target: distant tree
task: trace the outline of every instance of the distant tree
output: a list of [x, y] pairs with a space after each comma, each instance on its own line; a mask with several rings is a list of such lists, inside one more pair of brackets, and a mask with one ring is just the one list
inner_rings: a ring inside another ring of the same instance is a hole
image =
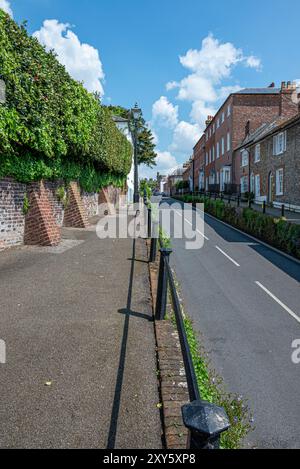
[[[138, 164], [144, 164], [152, 169], [156, 164], [157, 153], [155, 151], [154, 137], [146, 122], [142, 115], [138, 122], [137, 128], [138, 140]], [[120, 106], [107, 106], [113, 115], [119, 116], [129, 120], [132, 131], [134, 130], [134, 123], [131, 117], [130, 109], [129, 110]]]

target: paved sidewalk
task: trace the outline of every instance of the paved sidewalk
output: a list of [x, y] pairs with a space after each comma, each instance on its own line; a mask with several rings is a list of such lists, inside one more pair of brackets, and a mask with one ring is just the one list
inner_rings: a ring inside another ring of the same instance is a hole
[[0, 338], [6, 341], [7, 363], [0, 366], [0, 448], [144, 448], [151, 449], [161, 448], [161, 429], [156, 371], [155, 342], [150, 299], [148, 270], [144, 240], [98, 240], [94, 227], [88, 230], [64, 229], [64, 242], [60, 248], [46, 248], [26, 247], [0, 252]]

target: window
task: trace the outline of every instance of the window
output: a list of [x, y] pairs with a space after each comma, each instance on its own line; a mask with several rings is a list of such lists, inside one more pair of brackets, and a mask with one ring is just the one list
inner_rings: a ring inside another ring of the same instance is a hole
[[246, 176], [242, 177], [240, 181], [241, 185], [241, 191], [243, 194], [247, 192], [248, 192], [248, 178], [249, 177]]
[[221, 127], [220, 126], [220, 118], [218, 118], [217, 121], [217, 128]]
[[221, 144], [221, 154], [224, 155], [225, 151], [225, 142], [224, 137], [222, 137]]
[[212, 150], [212, 161], [216, 160], [215, 159], [215, 148], [213, 145]]
[[208, 141], [208, 132], [206, 132], [205, 136], [206, 134], [206, 141]]
[[255, 197], [258, 198], [260, 197], [260, 175], [255, 175]]
[[284, 191], [284, 173], [282, 168], [276, 171], [276, 195], [278, 196], [283, 195]]
[[229, 117], [231, 114], [231, 106], [229, 103], [227, 110], [227, 116]]
[[285, 152], [286, 150], [287, 139], [287, 135], [286, 131], [278, 134], [273, 137], [273, 155], [277, 156]]
[[260, 153], [261, 149], [260, 144], [257, 144], [255, 147], [255, 163], [259, 162], [260, 160]]
[[229, 132], [227, 134], [227, 151], [230, 151], [231, 147], [231, 136]]
[[211, 163], [212, 159], [212, 152], [210, 148], [209, 153], [209, 163]]
[[224, 123], [225, 119], [225, 114], [226, 113], [222, 112], [222, 123]]
[[213, 125], [213, 135], [215, 132], [215, 122]]
[[248, 152], [247, 150], [243, 150], [242, 153], [242, 167], [244, 167], [248, 166], [249, 162], [249, 157]]
[[216, 154], [217, 160], [220, 156], [220, 144], [221, 143], [217, 142], [216, 150]]
[[206, 167], [208, 164], [208, 153], [206, 153]]
[[220, 182], [220, 173], [218, 170], [217, 175], [217, 183], [219, 186]]

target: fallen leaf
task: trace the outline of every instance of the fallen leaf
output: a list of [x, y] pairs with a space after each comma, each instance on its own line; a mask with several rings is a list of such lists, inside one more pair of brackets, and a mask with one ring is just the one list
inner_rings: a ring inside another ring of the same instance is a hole
[[47, 381], [45, 384], [45, 386], [49, 387], [52, 386], [52, 381]]

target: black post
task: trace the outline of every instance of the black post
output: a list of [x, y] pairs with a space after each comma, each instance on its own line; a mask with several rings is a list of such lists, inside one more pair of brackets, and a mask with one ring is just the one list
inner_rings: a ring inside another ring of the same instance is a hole
[[159, 235], [159, 223], [156, 219], [154, 222], [153, 220], [153, 229], [151, 241], [150, 254], [150, 263], [154, 262], [156, 261], [157, 251], [157, 242]]
[[189, 430], [189, 434], [188, 449], [219, 449], [220, 445], [220, 438], [221, 434], [230, 428], [230, 422], [224, 408], [212, 404], [205, 401], [197, 400], [183, 407], [182, 410], [183, 420], [185, 425]]
[[148, 234], [148, 238], [151, 238], [152, 236], [152, 209], [150, 203], [148, 206], [148, 231], [147, 229]]
[[167, 302], [168, 284], [168, 273], [166, 265], [166, 262], [168, 262], [170, 254], [172, 253], [172, 249], [167, 248], [163, 248], [159, 250], [161, 255], [160, 260], [159, 274], [158, 281], [157, 295], [156, 308], [156, 320], [165, 320]]
[[284, 217], [285, 217], [285, 206], [286, 205], [282, 204], [281, 211], [281, 216]]
[[263, 201], [263, 214], [266, 214], [266, 201]]
[[231, 195], [229, 195], [228, 200], [228, 205], [231, 205]]
[[252, 202], [251, 197], [249, 197], [248, 202], [248, 206], [251, 210], [252, 206]]
[[240, 207], [240, 197], [238, 194], [237, 201], [237, 207]]

